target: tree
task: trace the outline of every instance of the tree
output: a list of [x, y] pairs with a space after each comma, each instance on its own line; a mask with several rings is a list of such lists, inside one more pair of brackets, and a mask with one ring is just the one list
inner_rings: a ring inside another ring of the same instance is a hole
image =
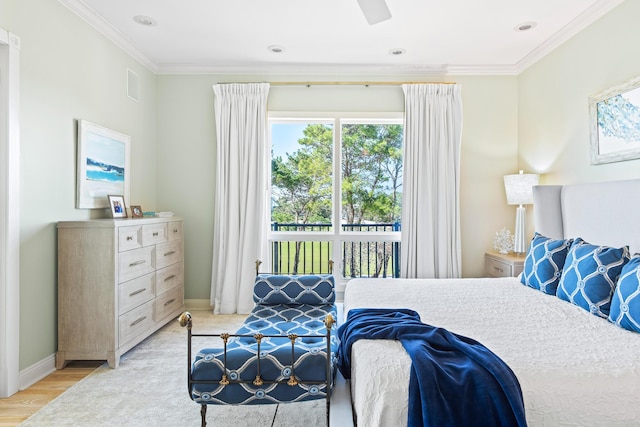
[[402, 170], [402, 129], [400, 125], [353, 124], [342, 126], [342, 193], [343, 215], [348, 224], [360, 224], [364, 221], [383, 222], [391, 222], [399, 218], [400, 210], [399, 190], [401, 186]]
[[[272, 160], [272, 195], [273, 199], [272, 220], [277, 223], [290, 223], [297, 224], [297, 231], [304, 231], [307, 224], [324, 224], [331, 225], [332, 142], [333, 138], [332, 126], [323, 125], [309, 125], [303, 130], [304, 137], [298, 140], [300, 148], [291, 154], [287, 153], [286, 161], [279, 156]], [[293, 273], [297, 274], [300, 258], [301, 242], [296, 242], [293, 264]]]

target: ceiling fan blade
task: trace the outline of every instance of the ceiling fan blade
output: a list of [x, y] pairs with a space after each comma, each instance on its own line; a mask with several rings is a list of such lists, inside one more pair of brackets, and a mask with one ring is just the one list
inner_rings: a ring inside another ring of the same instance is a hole
[[385, 1], [386, 0], [357, 0], [360, 7], [369, 25], [373, 25], [382, 22], [391, 18], [391, 13]]

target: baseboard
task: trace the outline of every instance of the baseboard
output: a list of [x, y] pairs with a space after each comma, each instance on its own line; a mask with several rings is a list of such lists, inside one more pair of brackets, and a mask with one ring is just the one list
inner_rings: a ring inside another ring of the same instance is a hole
[[212, 307], [209, 299], [185, 299], [184, 301], [185, 305], [185, 309], [190, 310], [212, 310]]
[[19, 389], [24, 390], [47, 376], [56, 371], [55, 364], [55, 354], [53, 354], [19, 372]]

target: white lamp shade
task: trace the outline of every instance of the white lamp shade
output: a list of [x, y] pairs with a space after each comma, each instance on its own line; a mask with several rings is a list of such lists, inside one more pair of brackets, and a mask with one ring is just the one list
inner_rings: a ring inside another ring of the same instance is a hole
[[507, 200], [508, 205], [516, 205], [533, 204], [533, 194], [532, 190], [533, 186], [538, 185], [539, 179], [539, 174], [528, 174], [518, 173], [520, 174], [506, 175], [504, 177], [504, 182]]

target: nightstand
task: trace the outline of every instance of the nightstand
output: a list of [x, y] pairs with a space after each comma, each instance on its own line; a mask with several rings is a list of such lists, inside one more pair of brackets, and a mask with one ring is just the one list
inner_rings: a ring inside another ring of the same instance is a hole
[[488, 277], [515, 277], [521, 273], [523, 269], [526, 254], [519, 255], [514, 253], [502, 254], [493, 251], [485, 252], [485, 275]]

